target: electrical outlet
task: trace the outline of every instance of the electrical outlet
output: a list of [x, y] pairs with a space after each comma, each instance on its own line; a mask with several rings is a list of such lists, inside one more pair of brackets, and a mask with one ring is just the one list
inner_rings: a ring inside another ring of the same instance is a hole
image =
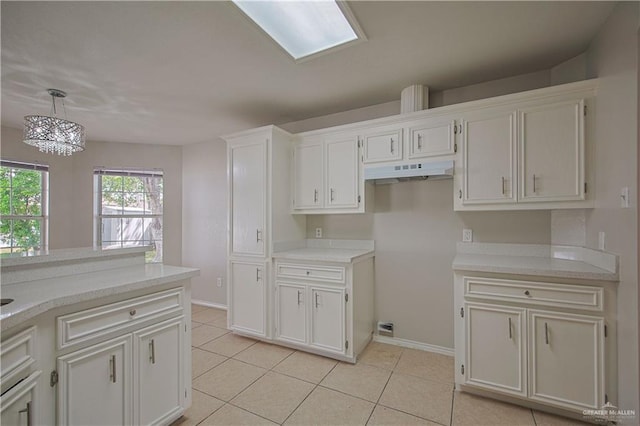
[[222, 287], [223, 282], [222, 277], [218, 277], [217, 280], [217, 287]]
[[473, 234], [471, 229], [463, 229], [463, 233], [462, 240], [464, 242], [472, 242], [473, 238]]
[[601, 231], [598, 234], [598, 249], [604, 251], [605, 249], [605, 232]]
[[315, 237], [318, 238], [322, 238], [322, 229], [323, 228], [319, 227], [315, 229]]

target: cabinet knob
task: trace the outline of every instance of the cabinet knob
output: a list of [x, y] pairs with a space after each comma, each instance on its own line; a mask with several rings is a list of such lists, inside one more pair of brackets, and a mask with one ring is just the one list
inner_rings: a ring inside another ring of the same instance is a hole
[[310, 275], [310, 271], [306, 271], [306, 275]]
[[527, 290], [523, 293], [527, 296], [530, 296], [530, 294], [529, 290]]
[[136, 309], [132, 309], [131, 311], [130, 309], [130, 313], [129, 311], [130, 316], [134, 316], [136, 313]]

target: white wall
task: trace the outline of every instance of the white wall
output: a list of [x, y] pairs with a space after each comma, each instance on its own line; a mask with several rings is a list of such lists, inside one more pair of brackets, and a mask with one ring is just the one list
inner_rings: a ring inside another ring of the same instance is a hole
[[638, 381], [639, 374], [638, 361], [638, 204], [635, 196], [631, 201], [632, 208], [620, 209], [620, 189], [628, 186], [631, 194], [638, 194], [638, 35], [639, 4], [635, 2], [621, 2], [614, 10], [587, 51], [588, 76], [598, 76], [600, 84], [594, 113], [596, 137], [595, 176], [596, 208], [586, 214], [587, 245], [596, 248], [598, 243], [598, 231], [606, 233], [606, 250], [620, 255], [620, 282], [618, 288], [618, 378], [619, 400], [618, 406], [622, 409], [635, 409], [640, 416]]
[[180, 265], [182, 257], [182, 173], [181, 148], [177, 146], [164, 146], [87, 141], [86, 150], [68, 157], [40, 153], [37, 149], [22, 143], [22, 134], [21, 130], [2, 127], [2, 158], [31, 162], [39, 162], [50, 165], [50, 230], [49, 247], [53, 249], [60, 248], [92, 246], [94, 233], [93, 198], [93, 171], [95, 167], [158, 168], [164, 170], [163, 254], [165, 263], [169, 264]]
[[[217, 139], [211, 142], [184, 146], [182, 155], [183, 183], [183, 216], [182, 227], [183, 265], [200, 268], [200, 276], [192, 279], [192, 299], [210, 304], [226, 305], [226, 288], [227, 216], [226, 146], [223, 140]], [[215, 283], [218, 277], [222, 278], [223, 286], [219, 289]]]

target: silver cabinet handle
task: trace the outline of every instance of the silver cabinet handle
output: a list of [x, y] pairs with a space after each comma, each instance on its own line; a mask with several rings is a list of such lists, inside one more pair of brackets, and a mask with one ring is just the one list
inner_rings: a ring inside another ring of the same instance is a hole
[[301, 298], [302, 293], [299, 289], [297, 292], [297, 302], [299, 306], [302, 303]]
[[509, 338], [511, 341], [512, 337], [512, 321], [510, 317], [508, 319], [508, 332]]
[[112, 354], [109, 360], [110, 374], [110, 380], [112, 383], [116, 383], [117, 378], [116, 377], [116, 356]]
[[536, 176], [537, 175], [533, 174], [533, 192], [535, 195], [536, 191]]
[[150, 364], [155, 364], [155, 344], [154, 339], [151, 339], [149, 343], [149, 361], [152, 363]]
[[527, 290], [523, 293], [527, 296], [530, 296], [530, 292], [531, 291]]
[[319, 294], [317, 293], [315, 293], [315, 306], [317, 309], [319, 305], [318, 301], [318, 298]]
[[262, 231], [260, 229], [256, 229], [256, 241], [257, 243], [262, 241]]
[[27, 408], [18, 411], [18, 414], [26, 413], [27, 419], [27, 426], [31, 426], [32, 424], [31, 404], [31, 402], [27, 402], [26, 407]]
[[256, 282], [259, 282], [261, 279], [260, 273], [260, 271], [261, 273], [260, 268], [256, 268]]
[[419, 132], [417, 136], [418, 140], [418, 145], [417, 143], [418, 150], [421, 150], [422, 148], [422, 136]]
[[314, 191], [314, 203], [317, 203], [318, 201], [318, 191], [316, 188]]
[[334, 188], [331, 188], [330, 191], [330, 201], [334, 201], [334, 192], [335, 192]]
[[394, 142], [393, 138], [390, 138], [390, 151], [392, 155], [394, 152]]
[[549, 342], [548, 327], [548, 325], [545, 321], [545, 342], [548, 346]]
[[505, 178], [503, 177], [501, 177], [502, 191], [502, 195], [505, 195]]

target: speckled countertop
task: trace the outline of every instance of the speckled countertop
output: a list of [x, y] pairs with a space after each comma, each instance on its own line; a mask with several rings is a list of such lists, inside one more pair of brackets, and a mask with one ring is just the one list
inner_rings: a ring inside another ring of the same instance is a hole
[[7, 330], [51, 309], [137, 290], [158, 286], [172, 282], [186, 279], [199, 275], [199, 269], [172, 266], [160, 264], [144, 264], [123, 268], [111, 269], [68, 276], [62, 276], [1, 286], [2, 298], [13, 298], [13, 302], [0, 308], [0, 321], [1, 331]]
[[374, 242], [370, 240], [342, 240], [320, 239], [309, 239], [298, 242], [285, 244], [278, 247], [273, 254], [273, 258], [279, 259], [347, 263], [357, 262], [367, 258], [373, 257], [375, 253], [374, 246]]
[[513, 244], [458, 243], [458, 249], [452, 265], [453, 269], [457, 271], [465, 271], [540, 276], [575, 279], [606, 281], [619, 281], [617, 256], [607, 253], [581, 247]]

